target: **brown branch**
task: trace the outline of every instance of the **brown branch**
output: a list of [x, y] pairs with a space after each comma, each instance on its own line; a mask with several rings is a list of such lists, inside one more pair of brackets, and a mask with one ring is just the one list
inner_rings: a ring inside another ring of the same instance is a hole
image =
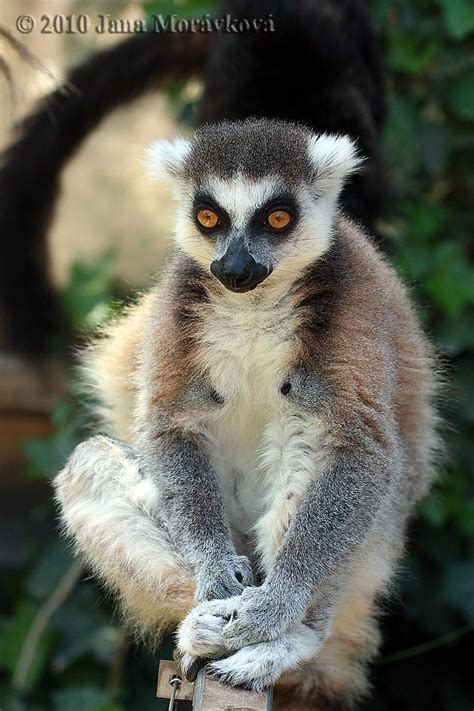
[[28, 675], [34, 658], [37, 647], [53, 615], [65, 601], [74, 589], [83, 571], [83, 566], [75, 561], [68, 569], [56, 587], [38, 610], [25, 637], [12, 678], [12, 686], [19, 691], [25, 691]]
[[108, 703], [113, 704], [116, 702], [120, 689], [120, 684], [122, 676], [128, 648], [130, 640], [130, 636], [123, 630], [119, 639], [116, 650], [109, 668], [107, 680], [107, 699]]

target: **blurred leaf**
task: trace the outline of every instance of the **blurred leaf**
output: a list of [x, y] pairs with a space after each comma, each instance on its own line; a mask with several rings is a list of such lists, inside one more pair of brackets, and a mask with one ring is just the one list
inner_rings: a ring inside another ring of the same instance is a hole
[[423, 157], [426, 168], [431, 175], [435, 176], [443, 173], [446, 167], [449, 156], [451, 144], [449, 132], [445, 126], [438, 124], [430, 123], [426, 123], [421, 126], [420, 135], [420, 139], [423, 151]]
[[63, 541], [58, 539], [51, 544], [43, 553], [26, 579], [25, 584], [25, 590], [28, 595], [42, 602], [55, 588], [71, 565], [73, 559], [69, 546]]
[[474, 69], [463, 75], [456, 80], [450, 91], [449, 100], [451, 109], [461, 118], [465, 120], [474, 120]]
[[85, 655], [89, 658], [93, 658], [101, 664], [110, 664], [120, 638], [121, 631], [111, 625], [110, 611], [97, 603], [97, 592], [94, 586], [90, 584], [82, 583], [54, 615], [53, 622], [57, 637], [52, 665], [53, 670], [57, 673], [61, 672], [78, 659]]
[[474, 351], [474, 310], [470, 309], [464, 314], [462, 319], [454, 319], [444, 316], [440, 318], [435, 327], [435, 335], [444, 352], [454, 356], [459, 354], [465, 350], [470, 350]]
[[14, 691], [10, 688], [6, 688], [0, 687], [0, 709], [3, 711], [33, 711], [32, 707], [24, 701], [20, 694]]
[[466, 536], [470, 536], [474, 540], [474, 498], [464, 501], [462, 506], [459, 507], [457, 514], [457, 520], [459, 527]]
[[466, 260], [462, 249], [458, 244], [443, 242], [434, 248], [432, 258], [431, 273], [426, 279], [426, 288], [432, 297], [434, 302], [440, 305], [447, 313], [453, 317], [459, 316], [464, 306], [474, 305], [474, 269]]
[[420, 154], [418, 146], [418, 113], [415, 107], [407, 100], [399, 96], [393, 96], [390, 98], [389, 113], [389, 119], [386, 131], [386, 142], [389, 147], [387, 153], [389, 158], [394, 156], [390, 149], [390, 146], [397, 146], [398, 157], [395, 162], [398, 170], [402, 170], [404, 175], [412, 176], [418, 168], [419, 156]]
[[439, 478], [430, 496], [421, 503], [420, 511], [425, 520], [433, 527], [441, 528], [449, 523], [454, 523], [465, 536], [474, 540], [474, 496], [470, 496], [468, 488], [468, 482], [461, 469], [457, 469]]
[[80, 438], [74, 430], [70, 429], [61, 430], [47, 438], [26, 441], [23, 448], [28, 461], [26, 472], [31, 478], [52, 478], [59, 472], [64, 465], [67, 458], [74, 448], [80, 442]]
[[[91, 629], [84, 626], [81, 628], [75, 625], [77, 632], [73, 637], [69, 628], [67, 635], [63, 635], [63, 640], [58, 643], [52, 665], [54, 671], [61, 672], [77, 660], [85, 655], [94, 658], [99, 664], [110, 664], [121, 640], [121, 629], [113, 627], [109, 625], [100, 627], [97, 629]], [[69, 614], [68, 620], [72, 619]]]
[[78, 330], [88, 330], [96, 327], [103, 323], [113, 310], [113, 305], [111, 304], [112, 288], [115, 272], [115, 255], [114, 251], [108, 251], [91, 263], [75, 263], [71, 269], [69, 282], [61, 294], [64, 309], [73, 327]]
[[57, 691], [52, 694], [53, 702], [53, 708], [57, 711], [112, 711], [111, 707], [107, 705], [107, 696], [105, 690], [97, 687], [84, 685], [74, 688], [74, 687], [62, 689]]
[[23, 446], [27, 461], [25, 474], [32, 478], [52, 478], [60, 471], [72, 451], [86, 435], [88, 420], [87, 414], [80, 404], [70, 399], [59, 403], [53, 409], [51, 416], [57, 430], [51, 436], [26, 441]]
[[444, 571], [444, 576], [441, 582], [442, 590], [442, 599], [448, 604], [455, 608], [462, 610], [468, 620], [474, 620], [474, 561], [454, 561], [447, 564]]
[[393, 35], [391, 38], [391, 44], [388, 57], [388, 63], [392, 70], [406, 72], [413, 74], [419, 73], [435, 56], [439, 49], [439, 45], [437, 41], [432, 41], [426, 44], [422, 38], [415, 36]]
[[443, 526], [447, 522], [449, 515], [449, 510], [444, 500], [440, 497], [436, 495], [432, 495], [421, 503], [420, 510], [425, 520], [433, 526], [438, 528]]
[[444, 15], [447, 30], [454, 39], [459, 40], [464, 38], [474, 30], [474, 6], [471, 0], [436, 0], [437, 4], [442, 8]]

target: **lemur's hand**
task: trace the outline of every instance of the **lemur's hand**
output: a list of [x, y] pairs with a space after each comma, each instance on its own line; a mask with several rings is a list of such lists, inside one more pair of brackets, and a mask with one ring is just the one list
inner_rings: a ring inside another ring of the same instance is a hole
[[291, 601], [287, 600], [281, 595], [274, 595], [270, 589], [265, 584], [260, 587], [248, 588], [242, 592], [231, 618], [223, 630], [223, 637], [228, 647], [238, 649], [251, 644], [278, 639], [295, 620], [291, 608]]
[[206, 562], [202, 564], [197, 575], [197, 581], [196, 600], [199, 602], [216, 599], [225, 599], [242, 593], [244, 588], [254, 584], [254, 580], [250, 562], [246, 556], [239, 556], [235, 554], [229, 554], [228, 556], [215, 558], [209, 558]]

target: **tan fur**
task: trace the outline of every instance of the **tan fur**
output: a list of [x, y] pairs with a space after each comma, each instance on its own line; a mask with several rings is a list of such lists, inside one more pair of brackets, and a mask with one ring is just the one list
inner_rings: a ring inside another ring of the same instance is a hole
[[65, 532], [74, 534], [74, 544], [100, 579], [117, 593], [128, 624], [140, 635], [155, 641], [167, 630], [178, 622], [193, 607], [195, 586], [189, 567], [173, 545], [159, 514], [160, 500], [158, 492], [152, 481], [143, 478], [135, 462], [131, 461], [113, 441], [100, 435], [78, 446], [66, 466], [55, 480], [56, 496], [63, 509], [62, 524]]
[[139, 361], [140, 345], [143, 339], [145, 329], [153, 309], [155, 299], [153, 291], [145, 294], [121, 316], [104, 327], [100, 335], [82, 355], [83, 375], [97, 401], [96, 410], [107, 432], [126, 442], [131, 442], [133, 435], [133, 422], [131, 414], [136, 406], [136, 396], [138, 388], [136, 378]]

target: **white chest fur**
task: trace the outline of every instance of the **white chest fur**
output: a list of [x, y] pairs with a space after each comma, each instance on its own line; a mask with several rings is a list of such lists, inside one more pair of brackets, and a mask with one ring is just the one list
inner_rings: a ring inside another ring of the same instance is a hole
[[[280, 388], [289, 377], [295, 345], [294, 333], [296, 316], [290, 297], [259, 299], [252, 294], [230, 295], [212, 303], [204, 320], [200, 338], [203, 349], [206, 375], [225, 404], [202, 424], [210, 444], [210, 452], [220, 480], [227, 508], [233, 527], [241, 533], [259, 536], [258, 529], [268, 525], [268, 517], [276, 515], [281, 520], [283, 506], [283, 528], [288, 524], [288, 519], [315, 472], [315, 462], [319, 433], [316, 419], [300, 410], [281, 393]], [[256, 540], [264, 559], [270, 555], [267, 551], [268, 545]]]

